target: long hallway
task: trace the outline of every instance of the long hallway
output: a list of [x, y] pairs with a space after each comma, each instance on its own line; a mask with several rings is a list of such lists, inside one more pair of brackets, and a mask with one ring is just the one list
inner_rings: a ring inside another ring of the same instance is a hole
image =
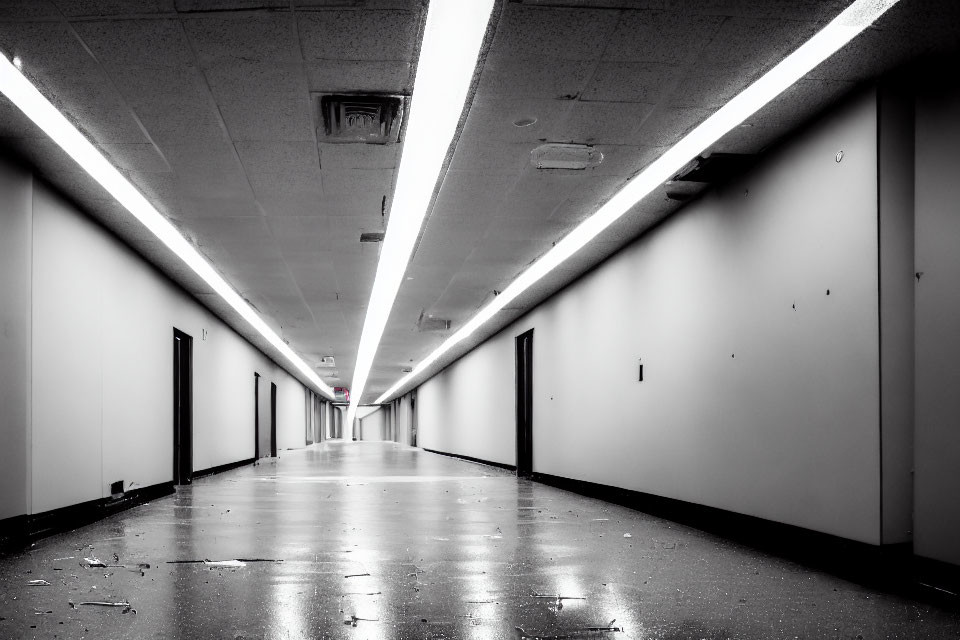
[[189, 638], [245, 640], [295, 638], [711, 638], [954, 638], [960, 636], [960, 611], [881, 593], [669, 521], [516, 477], [509, 472], [390, 443], [333, 441], [298, 451], [284, 451], [277, 460], [197, 480], [169, 496], [77, 530], [38, 541], [30, 550], [5, 557], [0, 565], [0, 638]]

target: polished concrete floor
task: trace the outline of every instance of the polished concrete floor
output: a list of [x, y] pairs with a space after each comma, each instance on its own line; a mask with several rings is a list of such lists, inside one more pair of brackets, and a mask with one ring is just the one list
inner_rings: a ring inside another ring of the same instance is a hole
[[503, 471], [388, 443], [328, 443], [281, 454], [280, 460], [204, 478], [170, 496], [78, 530], [39, 541], [27, 551], [0, 558], [0, 638], [199, 638], [239, 640], [301, 638], [654, 638], [658, 639], [893, 638], [960, 638], [960, 612], [948, 604], [918, 601], [880, 592], [649, 515], [524, 480]]

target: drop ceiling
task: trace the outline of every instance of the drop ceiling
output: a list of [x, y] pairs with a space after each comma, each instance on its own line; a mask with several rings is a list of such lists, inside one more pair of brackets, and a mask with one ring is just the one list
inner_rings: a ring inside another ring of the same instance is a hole
[[[22, 59], [24, 72], [197, 247], [307, 363], [319, 367], [322, 356], [335, 356], [337, 367], [316, 369], [331, 386], [349, 386], [379, 251], [378, 243], [360, 243], [360, 234], [384, 231], [402, 145], [330, 144], [316, 131], [316, 97], [330, 92], [411, 95], [426, 3], [415, 0], [0, 0], [0, 52]], [[838, 14], [849, 0], [501, 0], [495, 8], [494, 28], [460, 134], [391, 315], [362, 400], [371, 402], [475, 313], [491, 297], [666, 148]], [[903, 0], [873, 28], [710, 149], [715, 152], [758, 153], [860, 85], [925, 54], [942, 53], [960, 43], [960, 6], [947, 0]], [[5, 99], [0, 99], [1, 146], [17, 155], [269, 354], [272, 350]], [[683, 205], [658, 191], [568, 262], [500, 313], [496, 320], [434, 365], [429, 375], [588, 270]], [[589, 144], [603, 152], [603, 163], [584, 170], [536, 170], [529, 153], [545, 142]]]

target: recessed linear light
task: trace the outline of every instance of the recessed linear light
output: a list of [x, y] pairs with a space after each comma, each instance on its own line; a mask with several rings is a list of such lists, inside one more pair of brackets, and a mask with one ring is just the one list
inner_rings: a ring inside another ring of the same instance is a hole
[[368, 305], [357, 356], [347, 420], [351, 425], [361, 397], [388, 318], [404, 275], [448, 150], [456, 130], [469, 90], [493, 6], [495, 0], [431, 0], [418, 61], [405, 136], [388, 224]]
[[286, 344], [179, 232], [97, 149], [94, 145], [69, 122], [5, 56], [0, 55], [0, 91], [69, 155], [131, 214], [182, 260], [257, 332], [285, 357], [287, 361], [318, 389], [330, 398], [334, 398], [333, 390]]
[[678, 172], [693, 158], [704, 152], [708, 147], [764, 106], [845, 45], [896, 4], [900, 0], [856, 0], [820, 31], [704, 121], [631, 180], [606, 203], [574, 229], [518, 277], [479, 312], [416, 366], [413, 371], [400, 379], [377, 399], [375, 403], [382, 403], [452, 348], [469, 336], [513, 300], [584, 246], [628, 211], [638, 202]]

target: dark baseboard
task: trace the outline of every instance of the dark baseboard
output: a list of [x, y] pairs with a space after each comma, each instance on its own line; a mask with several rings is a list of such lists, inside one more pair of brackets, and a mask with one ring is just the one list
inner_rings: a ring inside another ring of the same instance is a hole
[[251, 465], [256, 462], [256, 457], [242, 460], [221, 465], [198, 471], [194, 471], [192, 475], [192, 479], [196, 479], [224, 472], [244, 466]]
[[631, 490], [541, 473], [532, 473], [532, 480], [585, 496], [616, 504], [695, 528], [814, 569], [824, 571], [864, 585], [930, 600], [941, 600], [953, 607], [960, 603], [960, 567], [912, 555], [912, 544], [872, 545], [761, 518]]
[[510, 471], [516, 471], [515, 465], [511, 465], [485, 460], [464, 455], [457, 454], [440, 451], [426, 448], [422, 448], [424, 451], [445, 456], [459, 459], [475, 463], [496, 467]]
[[109, 497], [85, 502], [31, 515], [24, 515], [6, 519], [0, 522], [0, 551], [12, 551], [22, 547], [38, 539], [87, 525], [114, 514], [175, 492], [173, 481], [127, 491], [118, 498]]

